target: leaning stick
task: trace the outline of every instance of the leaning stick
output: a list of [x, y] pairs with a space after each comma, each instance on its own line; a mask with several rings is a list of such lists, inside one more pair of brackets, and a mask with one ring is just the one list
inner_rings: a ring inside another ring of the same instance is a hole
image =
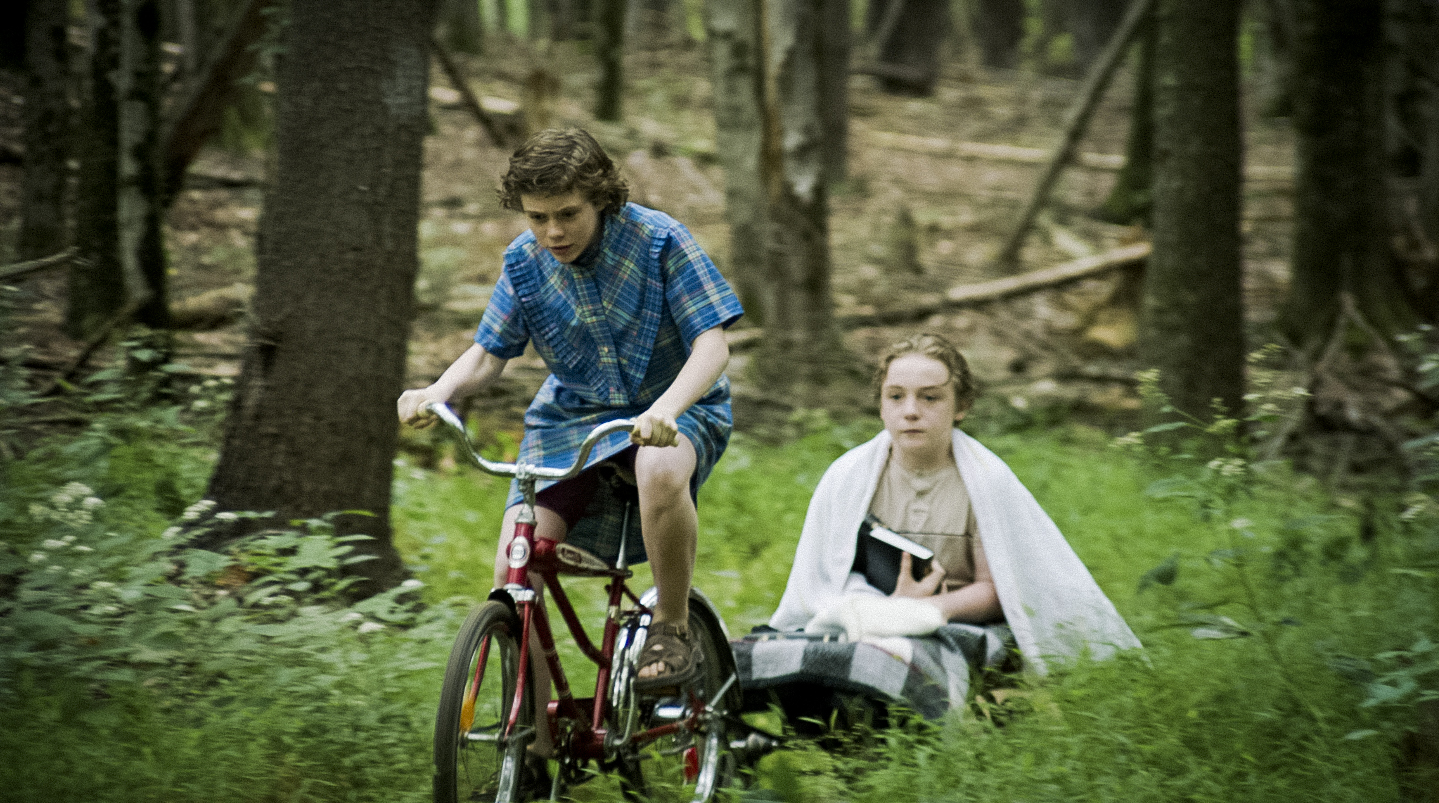
[[1015, 229], [995, 259], [999, 264], [1013, 265], [1024, 239], [1063, 169], [1070, 160], [1091, 117], [1129, 45], [1136, 36], [1144, 19], [1150, 14], [1156, 0], [1132, 0], [1124, 18], [1082, 86], [1077, 102], [1070, 110], [1062, 140], [1053, 155]]

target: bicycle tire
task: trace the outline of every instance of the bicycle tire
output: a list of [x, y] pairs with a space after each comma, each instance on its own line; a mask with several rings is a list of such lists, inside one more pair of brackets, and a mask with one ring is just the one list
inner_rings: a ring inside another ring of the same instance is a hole
[[[737, 683], [732, 683], [694, 732], [686, 730], [643, 744], [628, 743], [621, 749], [615, 763], [625, 799], [653, 803], [701, 803], [714, 799], [717, 793], [735, 781], [736, 763], [731, 744], [734, 718], [741, 708], [741, 692]], [[643, 702], [638, 723], [640, 732], [686, 719], [690, 715], [689, 695], [691, 691], [708, 704], [733, 674], [733, 659], [723, 632], [692, 599], [689, 617], [689, 631], [704, 655], [699, 677], [682, 688], [679, 694], [662, 695]]]
[[433, 794], [434, 803], [454, 803], [477, 799], [508, 803], [516, 800], [526, 745], [533, 739], [534, 712], [532, 683], [526, 683], [514, 732], [507, 739], [501, 734], [515, 699], [519, 667], [520, 620], [505, 603], [492, 600], [473, 609], [458, 632], [447, 664], [436, 716]]

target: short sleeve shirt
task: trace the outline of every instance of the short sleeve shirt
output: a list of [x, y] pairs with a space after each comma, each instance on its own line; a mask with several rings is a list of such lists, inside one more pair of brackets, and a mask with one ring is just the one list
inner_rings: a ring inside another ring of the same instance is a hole
[[[526, 231], [505, 252], [504, 267], [474, 338], [486, 351], [505, 360], [519, 356], [530, 343], [552, 371], [526, 413], [526, 432], [520, 448], [520, 460], [546, 466], [569, 465], [581, 440], [594, 425], [642, 413], [669, 387], [690, 355], [692, 341], [705, 330], [734, 323], [743, 313], [736, 294], [690, 232], [671, 216], [632, 203], [604, 219], [599, 252], [591, 265], [561, 264]], [[727, 443], [731, 424], [728, 379], [723, 378], [679, 420], [680, 428], [698, 452], [697, 482], [705, 478]], [[589, 462], [603, 460], [628, 444], [625, 434], [617, 433], [598, 447]]]

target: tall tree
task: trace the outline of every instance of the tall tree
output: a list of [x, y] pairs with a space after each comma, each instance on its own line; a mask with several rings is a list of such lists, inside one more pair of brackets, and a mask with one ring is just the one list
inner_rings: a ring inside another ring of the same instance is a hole
[[61, 251], [67, 243], [65, 194], [70, 135], [69, 64], [67, 37], [69, 14], [68, 0], [33, 0], [29, 4], [25, 52], [27, 77], [24, 111], [24, 139], [26, 151], [21, 203], [22, 217], [18, 241], [18, 256], [22, 259], [34, 259]]
[[977, 0], [972, 6], [972, 26], [979, 44], [984, 66], [991, 68], [1012, 69], [1019, 66], [1022, 45], [1024, 37], [1025, 9], [1025, 0]]
[[480, 0], [442, 0], [440, 29], [443, 40], [451, 50], [471, 54], [479, 54], [483, 51], [484, 25], [480, 9]]
[[595, 117], [600, 120], [619, 121], [622, 117], [624, 36], [625, 30], [625, 13], [627, 6], [626, 0], [596, 0], [596, 42], [595, 51], [601, 72], [596, 87], [596, 100]]
[[1341, 294], [1348, 293], [1365, 319], [1389, 334], [1399, 333], [1418, 323], [1403, 293], [1403, 280], [1396, 264], [1390, 258], [1384, 149], [1383, 6], [1370, 0], [1296, 0], [1295, 68], [1292, 80], [1297, 169], [1290, 291], [1280, 315], [1280, 326], [1296, 345], [1314, 345], [1327, 337], [1341, 305]]
[[78, 128], [80, 133], [80, 161], [75, 224], [78, 259], [71, 262], [66, 313], [66, 331], [73, 337], [88, 337], [123, 309], [127, 290], [119, 256], [117, 204], [119, 143], [119, 109], [113, 76], [120, 70], [120, 0], [96, 0], [88, 5], [89, 48], [83, 104]]
[[773, 387], [805, 390], [823, 386], [835, 374], [842, 359], [832, 309], [828, 239], [828, 182], [835, 177], [826, 142], [835, 133], [826, 120], [844, 119], [824, 106], [840, 94], [824, 88], [826, 80], [835, 80], [837, 57], [826, 44], [827, 19], [824, 0], [709, 0], [706, 20], [714, 79], [717, 140], [726, 175], [727, 213], [732, 229], [731, 274], [750, 313], [759, 319], [766, 331], [756, 366], [761, 379]]
[[828, 195], [821, 64], [824, 42], [824, 0], [764, 0], [759, 22], [767, 61], [762, 82], [760, 172], [764, 183], [766, 219], [764, 264], [766, 281], [762, 299], [765, 336], [756, 363], [760, 377], [772, 387], [789, 387], [802, 392], [824, 387], [842, 366], [840, 342], [833, 316], [828, 220]]
[[[340, 532], [372, 535], [361, 547], [379, 559], [358, 565], [369, 592], [395, 583], [404, 570], [390, 540], [391, 467], [397, 443], [394, 401], [402, 387], [406, 343], [413, 310], [423, 138], [427, 129], [428, 44], [435, 14], [434, 0], [290, 0], [284, 57], [279, 61], [275, 169], [261, 220], [252, 328], [219, 459], [207, 492], [221, 510], [275, 511], [280, 520], [351, 510], [335, 519]], [[212, 547], [237, 533], [224, 533], [206, 543]]]
[[1130, 125], [1126, 140], [1125, 161], [1108, 196], [1097, 213], [1098, 218], [1114, 223], [1127, 224], [1137, 221], [1149, 222], [1152, 205], [1154, 115], [1154, 54], [1157, 30], [1152, 18], [1143, 22], [1134, 51], [1133, 68], [1134, 88], [1131, 104]]
[[[877, 50], [875, 65], [869, 69], [878, 79], [882, 90], [891, 94], [927, 96], [933, 93], [941, 68], [941, 48], [951, 31], [950, 4], [945, 0], [870, 0], [867, 8], [866, 29]], [[832, 26], [821, 23], [828, 30]], [[844, 4], [822, 4], [827, 6]]]
[[169, 328], [166, 258], [163, 240], [164, 181], [161, 168], [160, 119], [162, 104], [160, 49], [160, 0], [122, 0], [121, 53], [116, 90], [119, 100], [119, 143], [117, 208], [120, 260], [132, 296], [138, 304], [137, 320], [154, 329]]
[[1240, 223], [1241, 156], [1237, 53], [1239, 0], [1209, 0], [1200, 4], [1183, 0], [1160, 0], [1157, 10], [1153, 253], [1146, 268], [1140, 353], [1145, 364], [1161, 370], [1161, 387], [1179, 410], [1204, 418], [1215, 398], [1233, 415], [1242, 411], [1245, 347], [1241, 294]]
[[758, 0], [705, 0], [704, 11], [713, 90], [717, 148], [725, 176], [726, 216], [731, 232], [726, 274], [740, 297], [750, 321], [763, 323], [764, 249], [765, 193], [760, 171], [762, 132], [761, 103], [765, 61], [761, 44], [759, 18], [762, 8]]

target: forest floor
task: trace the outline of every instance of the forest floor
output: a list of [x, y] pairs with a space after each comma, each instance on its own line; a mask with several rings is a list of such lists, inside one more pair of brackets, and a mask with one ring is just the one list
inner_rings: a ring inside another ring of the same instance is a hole
[[[949, 64], [932, 98], [887, 96], [864, 75], [851, 78], [848, 179], [831, 198], [831, 239], [835, 309], [841, 316], [909, 308], [925, 296], [1007, 275], [992, 263], [1031, 193], [1078, 90], [1078, 81]], [[1123, 427], [1138, 405], [1133, 382], [1138, 270], [1122, 270], [977, 306], [931, 313], [899, 326], [846, 326], [843, 340], [857, 360], [868, 360], [899, 335], [923, 329], [943, 332], [962, 346], [990, 403], [1023, 414], [1059, 409], [1113, 428]], [[701, 46], [687, 45], [633, 51], [628, 59], [624, 123], [599, 123], [589, 113], [594, 75], [591, 59], [558, 47], [546, 62], [560, 86], [547, 106], [550, 124], [587, 126], [623, 164], [635, 201], [665, 210], [689, 226], [723, 270], [728, 266], [729, 233], [724, 214], [723, 174], [717, 163], [708, 66]], [[420, 272], [407, 382], [428, 383], [467, 345], [500, 267], [500, 253], [527, 224], [499, 207], [493, 191], [509, 153], [494, 146], [437, 68], [431, 90], [434, 132], [426, 141]], [[238, 153], [215, 147], [203, 153], [168, 218], [173, 305], [191, 324], [177, 336], [177, 358], [206, 374], [234, 375], [245, 338], [243, 317], [219, 315], [207, 325], [206, 313], [241, 307], [254, 279], [254, 251], [267, 168], [263, 153]], [[1243, 226], [1247, 313], [1255, 344], [1285, 288], [1289, 242], [1291, 138], [1287, 120], [1264, 120], [1250, 112], [1245, 135], [1246, 163], [1266, 176], [1246, 183]], [[1146, 238], [1142, 229], [1101, 223], [1088, 214], [1103, 202], [1116, 176], [1114, 168], [1073, 165], [1065, 171], [1021, 253], [1019, 271], [1041, 270]], [[58, 329], [65, 291], [62, 271], [23, 281], [22, 337], [39, 365], [66, 365], [81, 348]], [[493, 109], [520, 103], [534, 57], [513, 45], [506, 57], [472, 58], [465, 65], [472, 89]], [[1133, 78], [1120, 72], [1078, 146], [1086, 154], [1123, 155]], [[748, 382], [744, 363], [754, 335], [742, 323], [733, 330], [737, 427], [762, 426], [787, 406]], [[480, 404], [511, 428], [546, 371], [532, 352], [512, 362], [505, 381]], [[16, 233], [21, 167], [11, 160], [0, 167], [0, 260], [9, 261]], [[13, 153], [18, 145], [19, 83], [11, 75], [0, 88], [0, 141]], [[867, 412], [873, 403], [862, 387], [835, 392], [835, 411]], [[908, 214], [918, 262], [906, 267], [894, 255]], [[1010, 148], [1007, 155], [976, 156], [969, 143]]]

